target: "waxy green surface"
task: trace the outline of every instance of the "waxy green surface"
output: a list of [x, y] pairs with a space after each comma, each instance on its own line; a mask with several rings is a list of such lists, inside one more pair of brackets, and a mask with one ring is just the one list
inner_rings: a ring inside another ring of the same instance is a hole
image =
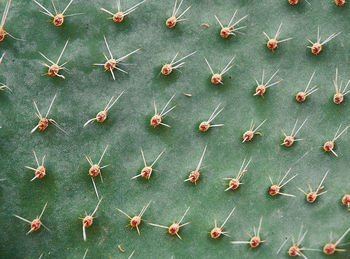
[[[307, 247], [321, 249], [329, 239], [330, 230], [337, 239], [349, 226], [349, 214], [339, 201], [345, 192], [350, 192], [349, 171], [350, 135], [343, 135], [336, 143], [338, 158], [323, 151], [319, 146], [332, 138], [339, 124], [349, 125], [349, 95], [340, 106], [332, 102], [335, 68], [339, 67], [339, 76], [345, 83], [349, 78], [350, 6], [336, 7], [331, 0], [311, 1], [311, 7], [302, 0], [299, 6], [291, 7], [286, 0], [184, 1], [182, 9], [192, 5], [185, 17], [190, 19], [171, 29], [166, 28], [165, 21], [170, 15], [174, 2], [149, 0], [119, 24], [113, 23], [99, 7], [116, 11], [115, 0], [75, 1], [66, 14], [84, 12], [82, 16], [68, 17], [62, 27], [55, 27], [34, 2], [13, 0], [4, 29], [26, 41], [16, 41], [8, 37], [0, 44], [1, 52], [7, 52], [0, 69], [0, 81], [6, 83], [14, 92], [0, 92], [0, 152], [1, 178], [7, 180], [0, 183], [0, 258], [38, 258], [43, 251], [45, 258], [82, 258], [86, 248], [90, 248], [86, 258], [127, 258], [134, 249], [134, 258], [216, 258], [287, 258], [287, 244], [278, 256], [276, 252], [285, 237], [291, 234], [297, 237], [301, 223], [309, 230], [303, 244]], [[93, 224], [87, 231], [87, 242], [83, 242], [81, 217], [93, 211], [97, 203], [84, 154], [88, 154], [97, 162], [106, 144], [110, 145], [102, 164], [112, 164], [103, 170], [103, 183], [96, 177], [97, 188], [103, 199]], [[192, 223], [180, 230], [181, 240], [143, 222], [140, 227], [141, 236], [127, 228], [128, 220], [115, 208], [120, 208], [133, 217], [150, 199], [151, 205], [143, 216], [148, 222], [167, 225], [180, 218], [187, 207], [192, 207], [184, 220]], [[114, 54], [118, 58], [137, 48], [143, 49], [125, 61], [136, 65], [124, 67], [130, 74], [116, 73], [116, 81], [103, 69], [92, 64], [104, 62], [103, 52], [108, 53], [103, 41], [104, 34]], [[33, 98], [43, 115], [56, 92], [58, 96], [50, 114], [69, 134], [64, 134], [51, 125], [45, 132], [29, 133], [38, 121], [34, 113]], [[47, 71], [39, 62], [44, 61], [38, 50], [55, 61], [68, 37], [70, 41], [61, 61], [68, 61], [65, 80], [42, 75]], [[284, 188], [285, 192], [295, 194], [297, 198], [271, 197], [267, 194], [269, 174], [276, 182], [290, 166], [299, 175]], [[240, 25], [246, 25], [245, 34], [223, 40], [219, 35], [220, 28], [215, 19], [214, 13], [225, 25], [238, 7], [237, 17], [250, 16]], [[161, 108], [174, 93], [177, 106], [165, 119], [171, 128], [149, 126], [149, 120], [153, 113], [153, 100]], [[263, 67], [268, 78], [278, 67], [283, 82], [268, 89], [264, 99], [253, 95], [256, 86], [254, 78], [260, 79]], [[224, 192], [226, 182], [222, 178], [236, 175], [244, 157], [253, 157], [239, 190]], [[330, 172], [324, 184], [328, 193], [318, 198], [314, 204], [308, 204], [297, 186], [306, 189], [309, 182], [315, 189], [328, 168]], [[260, 217], [264, 216], [260, 237], [267, 242], [254, 250], [245, 245], [231, 245], [230, 240], [249, 240], [245, 232], [252, 233]], [[310, 118], [298, 135], [304, 139], [290, 148], [281, 147], [282, 130], [290, 133], [296, 119], [302, 120]], [[166, 151], [155, 166], [161, 172], [154, 172], [150, 180], [141, 179], [129, 180], [143, 168], [141, 146], [149, 163], [166, 147]], [[178, 50], [181, 57], [193, 51], [198, 53], [187, 59], [184, 67], [167, 77], [158, 74], [163, 63], [170, 62]], [[127, 91], [109, 113], [108, 118], [103, 124], [93, 123], [83, 129], [83, 124], [103, 109], [112, 95], [119, 95], [123, 90]], [[236, 64], [223, 78], [224, 85], [215, 86], [210, 83], [210, 72], [205, 62], [206, 56], [215, 71], [221, 70], [234, 54]], [[308, 39], [316, 41], [317, 25], [324, 40], [332, 33], [342, 31], [341, 35], [327, 43], [319, 56], [314, 56], [306, 47]], [[11, 216], [17, 214], [32, 221], [39, 213], [47, 200], [48, 206], [42, 220], [51, 232], [43, 228], [27, 236], [29, 225]], [[34, 166], [33, 147], [40, 158], [46, 154], [47, 177], [30, 182], [34, 174], [23, 166]], [[199, 122], [207, 119], [219, 102], [226, 108], [213, 122], [226, 124], [203, 133], [198, 131]], [[232, 236], [212, 240], [208, 233], [214, 225], [214, 214], [220, 225], [234, 206], [236, 210], [224, 229]], [[273, 53], [266, 48], [263, 31], [273, 36], [282, 20], [283, 24], [280, 38], [295, 38], [280, 45]], [[242, 144], [242, 134], [248, 129], [252, 118], [256, 123], [268, 119], [261, 129], [263, 136], [256, 136], [251, 143]], [[320, 87], [304, 104], [297, 103], [293, 95], [304, 89], [311, 75], [316, 70], [312, 84]], [[199, 182], [195, 185], [183, 181], [196, 166], [205, 145], [208, 145]], [[326, 258], [321, 252], [306, 251], [307, 258]], [[122, 0], [122, 8], [127, 9], [138, 2]], [[348, 253], [338, 253], [331, 258], [346, 258]], [[116, 248], [119, 243], [127, 251], [123, 254]], [[59, 1], [58, 5], [62, 10], [68, 1]], [[39, 1], [51, 10], [50, 1]], [[183, 96], [182, 92], [191, 93], [192, 97]], [[210, 24], [210, 28], [202, 27], [202, 23]], [[343, 242], [350, 242], [348, 235]], [[2, 0], [1, 9], [6, 5]]]

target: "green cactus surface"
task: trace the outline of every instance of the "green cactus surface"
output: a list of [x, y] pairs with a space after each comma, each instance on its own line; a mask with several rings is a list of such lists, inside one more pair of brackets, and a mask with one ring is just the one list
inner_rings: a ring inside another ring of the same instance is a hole
[[[236, 0], [232, 1], [204, 0], [184, 0], [179, 13], [192, 6], [173, 29], [167, 28], [165, 22], [172, 14], [174, 0], [148, 0], [117, 24], [101, 8], [116, 12], [116, 0], [76, 0], [69, 7], [67, 14], [84, 13], [66, 18], [62, 26], [56, 27], [33, 0], [13, 0], [4, 27], [12, 36], [26, 40], [15, 40], [7, 35], [0, 45], [0, 54], [6, 53], [0, 65], [0, 81], [12, 89], [0, 91], [0, 179], [0, 258], [7, 258], [48, 258], [82, 258], [88, 247], [86, 258], [127, 258], [135, 250], [133, 258], [254, 258], [288, 258], [287, 250], [292, 245], [291, 237], [277, 255], [277, 251], [285, 239], [293, 234], [296, 239], [302, 224], [308, 232], [301, 246], [320, 250], [303, 252], [309, 258], [327, 258], [322, 249], [333, 231], [333, 242], [350, 227], [349, 212], [341, 202], [343, 195], [350, 192], [349, 170], [350, 134], [345, 132], [335, 143], [336, 156], [322, 150], [322, 145], [333, 137], [340, 124], [344, 128], [350, 124], [349, 94], [340, 105], [333, 103], [335, 71], [338, 67], [338, 83], [343, 80], [343, 88], [349, 79], [350, 66], [349, 43], [350, 5], [336, 6], [332, 0], [303, 0], [293, 7], [287, 0]], [[86, 229], [87, 241], [83, 240], [81, 217], [92, 213], [98, 203], [89, 172], [90, 166], [84, 155], [89, 155], [95, 164], [109, 144], [101, 165], [110, 165], [102, 170], [103, 181], [95, 176], [96, 187], [102, 200], [91, 226]], [[103, 66], [93, 66], [106, 61], [102, 53], [108, 54], [103, 35], [116, 59], [138, 49], [142, 49], [127, 58], [121, 68], [129, 73], [115, 71], [115, 80]], [[66, 78], [50, 77], [41, 62], [47, 62], [38, 52], [55, 61], [69, 38], [68, 45], [60, 61], [68, 70], [59, 72]], [[45, 131], [30, 132], [38, 124], [33, 99], [44, 116], [56, 93], [56, 98], [48, 117], [56, 121], [66, 134], [51, 123]], [[234, 36], [220, 38], [220, 26], [214, 15], [226, 26], [237, 8], [235, 20], [248, 15], [238, 26], [247, 26]], [[269, 196], [270, 176], [276, 184], [291, 167], [288, 178], [298, 175], [280, 190], [296, 197]], [[177, 105], [162, 121], [172, 127], [149, 125], [156, 103], [159, 111], [175, 93], [168, 108]], [[308, 191], [308, 182], [315, 189], [328, 169], [328, 175], [323, 184], [325, 192], [312, 205], [296, 187]], [[260, 82], [264, 68], [265, 81], [279, 68], [278, 74], [273, 81], [284, 80], [268, 89], [263, 97], [255, 95], [256, 79]], [[251, 161], [238, 189], [225, 191], [228, 181], [222, 178], [236, 177], [244, 158]], [[308, 117], [307, 121], [296, 137], [304, 139], [289, 147], [281, 146], [284, 137], [282, 130], [290, 134], [296, 120], [301, 124]], [[254, 249], [247, 244], [237, 245], [229, 242], [247, 240], [263, 216], [260, 237], [266, 241]], [[146, 224], [151, 223], [168, 226], [180, 218], [189, 207], [183, 223], [192, 222], [180, 229], [181, 240], [164, 229]], [[325, 45], [319, 55], [312, 54], [307, 39], [316, 42], [318, 25], [322, 41], [333, 33], [343, 32]], [[194, 52], [182, 67], [165, 76], [160, 73], [162, 66], [171, 61], [178, 51], [178, 59]], [[117, 96], [124, 93], [108, 113], [108, 117], [103, 123], [93, 122], [84, 127], [84, 123], [103, 110], [112, 96]], [[26, 236], [31, 226], [12, 215], [18, 215], [31, 221], [38, 216], [47, 201], [47, 207], [41, 219], [50, 232], [43, 227]], [[128, 226], [130, 220], [116, 209], [121, 209], [133, 218], [150, 200], [150, 204], [143, 216], [139, 228], [141, 235]], [[225, 108], [212, 123], [225, 125], [200, 132], [198, 126], [202, 121], [206, 121], [219, 104]], [[221, 71], [234, 55], [233, 67], [222, 76], [223, 85], [211, 83], [211, 73], [204, 58], [208, 60], [214, 72]], [[317, 86], [319, 90], [310, 95], [304, 103], [297, 103], [294, 94], [305, 89], [313, 71], [317, 71], [309, 87]], [[37, 168], [32, 149], [40, 160], [45, 155], [46, 177], [31, 181], [35, 173], [24, 166]], [[256, 125], [266, 119], [260, 130], [263, 136], [255, 135], [252, 141], [242, 143], [242, 137], [253, 119]], [[212, 240], [209, 233], [214, 226], [214, 216], [220, 226], [235, 206], [234, 212], [222, 229], [230, 234]], [[140, 177], [133, 179], [144, 166], [141, 149], [149, 166], [165, 148], [164, 153], [154, 165], [150, 180]], [[273, 52], [266, 47], [267, 40], [263, 33], [273, 37], [282, 21], [279, 39], [294, 38], [280, 44]], [[205, 146], [207, 146], [197, 184], [185, 180], [197, 166]], [[348, 251], [335, 253], [331, 258], [348, 258], [350, 249], [350, 245], [339, 247]], [[121, 0], [122, 11], [134, 6], [139, 0]], [[55, 0], [56, 7], [62, 11], [69, 0]], [[50, 0], [37, 1], [53, 12]], [[1, 15], [7, 2], [0, 0]], [[350, 233], [341, 242], [350, 243]], [[120, 252], [118, 245], [126, 252]]]

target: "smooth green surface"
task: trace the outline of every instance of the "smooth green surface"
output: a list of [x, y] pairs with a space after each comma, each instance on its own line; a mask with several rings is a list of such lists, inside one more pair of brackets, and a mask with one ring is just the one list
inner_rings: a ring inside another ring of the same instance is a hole
[[[346, 82], [350, 70], [349, 41], [350, 6], [336, 7], [331, 0], [311, 1], [311, 7], [302, 0], [299, 6], [291, 7], [286, 0], [184, 1], [183, 9], [192, 3], [192, 7], [186, 15], [190, 20], [169, 29], [163, 24], [172, 11], [173, 0], [149, 0], [120, 24], [115, 24], [98, 8], [115, 9], [115, 0], [74, 1], [67, 13], [85, 12], [82, 16], [68, 17], [61, 28], [53, 26], [32, 1], [13, 1], [5, 28], [16, 37], [26, 38], [25, 43], [7, 38], [0, 46], [7, 53], [0, 67], [0, 80], [10, 86], [14, 93], [0, 92], [0, 119], [2, 127], [0, 134], [0, 154], [1, 177], [7, 180], [0, 183], [0, 258], [37, 258], [44, 251], [44, 258], [82, 258], [85, 250], [89, 248], [88, 258], [126, 258], [135, 249], [134, 258], [228, 258], [286, 258], [287, 245], [279, 256], [275, 254], [286, 235], [297, 234], [303, 222], [309, 230], [304, 242], [306, 247], [321, 248], [328, 241], [330, 230], [337, 239], [349, 226], [349, 212], [339, 203], [343, 193], [350, 191], [349, 173], [350, 135], [344, 135], [336, 142], [338, 157], [324, 153], [320, 147], [324, 141], [331, 139], [340, 123], [349, 124], [349, 96], [339, 107], [331, 102], [334, 91], [332, 81], [337, 65], [341, 78]], [[181, 217], [187, 206], [191, 207], [186, 219], [193, 222], [180, 231], [183, 241], [165, 234], [163, 229], [141, 224], [141, 236], [125, 227], [128, 219], [115, 209], [120, 208], [131, 215], [136, 214], [152, 198], [152, 203], [143, 217], [150, 222], [167, 225]], [[89, 166], [83, 154], [90, 154], [94, 162], [98, 160], [106, 144], [111, 145], [102, 163], [112, 165], [103, 170], [104, 184], [97, 178], [97, 188], [104, 198], [93, 225], [87, 231], [87, 242], [83, 242], [81, 219], [85, 210], [91, 214], [97, 202], [88, 172]], [[103, 62], [102, 52], [108, 53], [102, 39], [105, 34], [115, 56], [119, 57], [137, 48], [143, 49], [126, 61], [137, 65], [127, 67], [128, 75], [117, 72], [115, 82], [110, 74], [91, 64]], [[47, 71], [39, 63], [42, 59], [38, 51], [55, 60], [68, 37], [70, 42], [62, 59], [71, 61], [67, 64], [66, 80], [41, 75]], [[55, 93], [59, 94], [50, 115], [69, 133], [64, 134], [51, 125], [46, 132], [29, 133], [37, 123], [32, 100], [37, 100], [39, 108], [44, 114]], [[236, 7], [239, 17], [249, 14], [244, 35], [222, 40], [214, 14], [226, 25]], [[291, 165], [299, 176], [285, 187], [285, 192], [296, 194], [296, 198], [267, 196], [268, 174], [276, 181]], [[174, 93], [177, 106], [165, 120], [172, 128], [151, 128], [148, 121], [153, 114], [153, 99], [161, 108]], [[263, 67], [268, 77], [278, 68], [282, 83], [269, 89], [264, 99], [252, 96], [255, 89], [254, 77], [260, 79]], [[280, 146], [281, 129], [290, 132], [297, 117], [302, 121], [307, 115], [310, 119], [298, 135], [306, 140], [288, 149]], [[142, 179], [130, 180], [143, 166], [140, 147], [144, 149], [146, 158], [150, 163], [164, 147], [167, 151], [154, 167], [162, 172], [154, 172], [150, 181]], [[235, 176], [244, 157], [252, 157], [252, 162], [239, 190], [224, 192], [226, 182], [221, 178]], [[268, 241], [256, 249], [230, 244], [230, 240], [249, 240], [244, 231], [252, 232], [260, 217], [264, 216], [260, 237]], [[197, 49], [197, 54], [189, 58], [185, 66], [168, 77], [159, 76], [161, 65], [170, 61], [179, 49], [181, 57]], [[308, 204], [296, 186], [306, 189], [309, 182], [315, 188], [328, 168], [330, 172], [325, 182], [326, 193], [313, 204]], [[124, 90], [125, 94], [111, 110], [108, 119], [102, 124], [94, 123], [83, 129], [82, 125], [104, 107], [111, 96]], [[343, 31], [341, 35], [327, 44], [319, 56], [313, 56], [306, 47], [308, 38], [315, 41], [318, 24], [324, 39], [334, 32]], [[26, 236], [29, 225], [13, 217], [14, 213], [31, 220], [39, 214], [46, 200], [49, 204], [42, 220], [52, 231], [41, 230]], [[215, 70], [223, 69], [232, 55], [236, 55], [235, 66], [224, 76], [224, 86], [213, 86], [210, 82], [210, 72], [204, 61], [205, 56]], [[32, 147], [41, 158], [46, 153], [47, 177], [30, 183], [33, 174], [23, 166], [35, 166]], [[232, 235], [213, 241], [209, 236], [215, 214], [220, 225], [234, 205], [237, 209], [224, 228]], [[284, 43], [272, 54], [265, 46], [262, 30], [272, 36], [282, 20], [281, 39], [291, 37], [295, 39]], [[225, 127], [213, 128], [203, 134], [198, 131], [198, 123], [207, 119], [220, 102], [226, 109], [215, 119], [215, 123], [225, 123]], [[293, 94], [304, 89], [314, 69], [317, 73], [312, 85], [317, 84], [321, 88], [302, 104], [296, 103]], [[257, 136], [251, 143], [241, 144], [241, 136], [249, 127], [251, 119], [258, 123], [267, 117], [267, 122], [261, 129], [263, 137]], [[209, 144], [197, 186], [183, 181], [196, 166], [205, 144]], [[324, 258], [322, 252], [304, 252], [310, 258]], [[122, 7], [129, 8], [138, 1], [122, 1]], [[347, 258], [347, 253], [338, 253], [331, 258]], [[116, 248], [119, 243], [127, 251], [124, 255]], [[58, 1], [61, 10], [69, 1]], [[306, 151], [311, 151], [305, 158], [298, 160]], [[50, 1], [42, 1], [51, 11]], [[193, 97], [185, 97], [182, 92], [192, 93]], [[208, 23], [210, 28], [201, 27], [201, 23]], [[1, 0], [1, 10], [6, 2]], [[350, 242], [350, 235], [343, 242]]]

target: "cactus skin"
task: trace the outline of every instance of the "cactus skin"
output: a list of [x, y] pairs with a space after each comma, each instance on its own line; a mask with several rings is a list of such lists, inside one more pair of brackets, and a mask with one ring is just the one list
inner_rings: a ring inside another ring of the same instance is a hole
[[[344, 135], [337, 145], [338, 158], [324, 152], [319, 146], [332, 137], [339, 124], [349, 124], [349, 104], [347, 100], [339, 106], [332, 102], [335, 67], [339, 66], [339, 75], [346, 81], [350, 72], [349, 51], [350, 34], [343, 33], [348, 29], [348, 7], [336, 7], [332, 1], [311, 1], [311, 9], [303, 0], [296, 6], [289, 5], [287, 0], [243, 1], [184, 0], [185, 6], [193, 5], [186, 15], [190, 19], [169, 30], [164, 24], [171, 13], [174, 2], [149, 0], [119, 24], [107, 19], [99, 7], [112, 7], [113, 1], [102, 0], [85, 2], [76, 0], [70, 8], [71, 13], [84, 12], [82, 16], [71, 17], [60, 27], [53, 26], [33, 2], [13, 0], [6, 23], [7, 30], [15, 36], [25, 38], [26, 42], [16, 41], [7, 36], [0, 46], [7, 53], [0, 67], [0, 81], [10, 86], [14, 93], [0, 92], [0, 121], [1, 177], [7, 180], [0, 183], [0, 253], [3, 258], [37, 258], [44, 251], [44, 258], [82, 258], [85, 250], [89, 246], [88, 258], [126, 257], [135, 249], [134, 258], [226, 258], [288, 258], [287, 245], [279, 255], [275, 255], [285, 235], [293, 233], [303, 222], [309, 230], [304, 246], [321, 249], [329, 240], [329, 233], [332, 229], [336, 238], [349, 227], [349, 213], [341, 203], [342, 194], [350, 191], [348, 161], [350, 154], [350, 134]], [[145, 224], [140, 227], [141, 236], [125, 227], [128, 220], [115, 209], [120, 206], [131, 214], [136, 214], [152, 198], [152, 203], [144, 215], [145, 219], [167, 226], [179, 218], [186, 207], [192, 206], [185, 220], [193, 222], [181, 230], [181, 240]], [[96, 183], [103, 200], [93, 225], [87, 229], [87, 243], [82, 238], [80, 217], [94, 209], [97, 202], [88, 173], [89, 166], [83, 155], [88, 154], [96, 161], [107, 144], [111, 145], [102, 162], [112, 165], [103, 170], [104, 184], [96, 177]], [[138, 64], [127, 68], [130, 74], [116, 73], [116, 81], [107, 73], [91, 64], [101, 61], [101, 53], [106, 51], [103, 41], [103, 34], [108, 35], [113, 54], [119, 56], [140, 47], [142, 51], [130, 57], [127, 62]], [[54, 58], [68, 37], [70, 42], [64, 55], [70, 72], [65, 74], [66, 80], [42, 76], [46, 71], [38, 62], [42, 60], [38, 50]], [[51, 114], [70, 135], [64, 134], [53, 126], [43, 132], [28, 133], [37, 123], [32, 102], [33, 97], [45, 109], [56, 91], [58, 95]], [[297, 198], [271, 197], [265, 192], [269, 184], [267, 173], [277, 180], [291, 166], [299, 176], [285, 187], [286, 192], [295, 194]], [[246, 25], [245, 34], [224, 39], [219, 36], [220, 26], [215, 22], [214, 13], [226, 24], [237, 7], [240, 15], [250, 15], [241, 25]], [[273, 73], [278, 66], [284, 81], [268, 90], [264, 99], [252, 97], [255, 87], [254, 77], [260, 77], [262, 67]], [[153, 112], [153, 99], [160, 105], [165, 103], [173, 93], [177, 93], [173, 102], [179, 105], [166, 119], [171, 128], [148, 126]], [[48, 204], [44, 220], [52, 232], [40, 230], [26, 237], [26, 225], [13, 217], [14, 213], [33, 219], [46, 200]], [[305, 139], [288, 148], [279, 146], [282, 136], [280, 129], [291, 129], [296, 118], [304, 119], [308, 114], [311, 118], [299, 134]], [[328, 192], [312, 204], [305, 203], [305, 196], [294, 187], [305, 187], [305, 181], [315, 186], [326, 169], [331, 171], [324, 184]], [[129, 180], [144, 167], [139, 151], [142, 146], [148, 159], [158, 156], [163, 148], [168, 149], [156, 165], [162, 173], [155, 173], [149, 181], [143, 179]], [[252, 251], [246, 246], [233, 246], [229, 240], [246, 240], [245, 231], [251, 232], [261, 215], [265, 217], [260, 235], [268, 241]], [[179, 49], [183, 55], [198, 50], [197, 54], [189, 58], [180, 73], [175, 71], [167, 77], [158, 76], [162, 63], [170, 60]], [[47, 176], [39, 181], [30, 182], [32, 174], [23, 167], [33, 160], [31, 149], [46, 155]], [[243, 179], [244, 185], [234, 192], [224, 192], [225, 181], [221, 178], [235, 176], [244, 156], [253, 158], [248, 171]], [[212, 67], [221, 68], [231, 55], [236, 55], [235, 65], [224, 77], [224, 85], [212, 86], [204, 56], [210, 60]], [[306, 38], [314, 39], [319, 24], [323, 35], [344, 31], [338, 37], [325, 45], [321, 55], [315, 56], [306, 47]], [[83, 129], [83, 124], [104, 106], [111, 96], [126, 90], [103, 124], [94, 123]], [[226, 125], [201, 134], [198, 130], [198, 124], [207, 117], [219, 102], [226, 108], [220, 115], [220, 121]], [[224, 227], [233, 238], [213, 240], [207, 235], [212, 227], [214, 214], [220, 223], [234, 205], [237, 210]], [[283, 36], [295, 38], [281, 45], [272, 53], [266, 47], [263, 32], [272, 33], [283, 19]], [[269, 119], [261, 130], [264, 136], [255, 138], [252, 142], [241, 144], [241, 135], [248, 129], [251, 119], [259, 123], [265, 118]], [[316, 69], [313, 84], [320, 85], [320, 90], [310, 96], [305, 103], [297, 103], [293, 94], [304, 89], [312, 73]], [[203, 148], [208, 143], [208, 147], [197, 186], [182, 182], [197, 164]], [[327, 258], [322, 253], [306, 251], [307, 258]], [[127, 251], [123, 256], [117, 248], [118, 243]], [[312, 148], [311, 152], [296, 164], [297, 159]], [[343, 258], [347, 253], [337, 253], [331, 258]], [[183, 96], [182, 92], [192, 93], [192, 97]], [[208, 23], [210, 27], [200, 27], [201, 23]], [[131, 6], [139, 1], [126, 1]], [[45, 6], [49, 6], [50, 1], [44, 0]], [[350, 242], [348, 235], [343, 242]], [[320, 24], [314, 23], [316, 17]]]

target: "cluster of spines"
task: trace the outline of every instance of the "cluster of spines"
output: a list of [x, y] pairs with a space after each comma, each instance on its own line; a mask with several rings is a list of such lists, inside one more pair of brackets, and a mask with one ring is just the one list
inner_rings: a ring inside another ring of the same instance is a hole
[[[138, 49], [118, 59], [114, 59], [107, 43], [106, 38], [104, 38], [108, 50], [110, 55], [110, 59], [106, 58], [106, 63], [96, 65], [103, 65], [106, 70], [110, 71], [114, 80], [115, 78], [113, 71], [115, 69], [125, 73], [128, 73], [116, 66], [125, 58], [138, 51]], [[51, 65], [44, 63], [42, 64], [49, 68], [48, 73], [51, 76], [57, 76], [62, 78], [66, 78], [63, 75], [59, 74], [59, 70], [64, 69], [65, 63], [59, 66], [58, 64], [68, 43], [68, 39], [56, 63], [52, 61], [41, 53], [40, 53], [45, 59], [51, 63]], [[56, 94], [52, 101], [45, 117], [42, 117], [34, 100], [34, 103], [37, 113], [38, 118], [40, 119], [39, 124], [31, 131], [33, 132], [38, 128], [41, 130], [45, 130], [50, 122], [62, 130], [64, 130], [52, 119], [47, 118], [53, 103], [56, 97]], [[61, 26], [64, 21], [64, 14], [73, 1], [71, 0], [62, 13], [58, 13], [54, 5], [53, 5], [56, 15], [54, 15], [39, 3], [34, 0], [45, 12], [43, 13], [52, 17], [53, 19], [53, 23], [57, 26]], [[234, 31], [239, 29], [233, 27], [248, 16], [245, 16], [233, 24], [233, 20], [237, 12], [237, 9], [227, 27], [223, 27], [220, 21], [215, 17], [221, 25], [222, 29], [220, 33], [222, 37], [226, 38], [230, 35], [235, 35]], [[180, 8], [182, 3], [177, 7], [177, 1], [176, 1], [172, 15], [167, 21], [166, 25], [171, 28], [175, 26], [177, 21], [181, 21], [186, 19], [179, 19], [191, 8], [189, 7], [177, 17], [176, 16]], [[184, 63], [182, 60], [195, 53], [194, 52], [175, 62], [177, 55], [174, 58], [170, 64], [164, 65], [161, 72], [164, 76], [170, 74], [172, 70], [182, 66]], [[313, 54], [320, 54], [323, 45], [338, 35], [340, 33], [334, 33], [322, 43], [319, 34], [319, 29], [316, 43], [310, 42], [312, 45], [310, 48]], [[334, 81], [334, 84], [336, 91], [333, 101], [337, 104], [341, 103], [339, 96], [344, 96], [348, 93], [346, 89], [350, 81], [346, 85], [342, 92], [341, 87], [342, 83], [338, 86], [337, 77], [338, 71], [336, 71], [336, 77]], [[228, 71], [231, 67], [230, 65], [234, 58], [231, 59], [231, 60], [221, 73], [214, 74], [207, 60], [206, 61], [213, 75], [211, 82], [215, 84], [222, 83], [221, 76]], [[267, 47], [273, 51], [277, 47], [277, 43], [292, 39], [290, 38], [278, 41], [277, 39], [282, 25], [282, 22], [274, 38], [270, 39], [265, 32], [264, 34], [268, 39]], [[47, 203], [46, 203], [39, 217], [31, 222], [16, 215], [15, 216], [31, 224], [31, 229], [28, 233], [39, 229], [42, 224], [45, 227], [40, 220], [45, 210]], [[44, 166], [44, 162], [45, 156], [43, 157], [42, 164], [40, 165], [33, 149], [33, 151], [38, 167], [40, 170], [28, 167], [26, 167], [35, 171], [35, 177], [31, 180], [44, 177], [46, 173]], [[0, 42], [4, 39], [5, 35], [11, 35], [3, 29], [9, 8], [11, 0], [9, 0], [6, 6], [1, 23], [0, 30]], [[349, 228], [340, 239], [335, 243], [330, 243], [326, 245], [323, 251], [327, 254], [331, 254], [337, 251], [336, 247], [350, 230]], [[260, 85], [257, 81], [258, 86], [255, 95], [263, 95], [268, 87], [281, 82], [278, 81], [269, 85], [270, 80], [277, 74], [278, 70], [275, 73], [265, 85], [263, 83], [263, 79]], [[334, 145], [334, 141], [344, 133], [348, 127], [338, 134], [340, 126], [332, 141], [327, 141], [323, 147], [325, 151], [331, 151], [337, 156], [333, 149]], [[220, 107], [218, 106], [210, 117], [209, 120], [204, 122], [203, 127], [198, 127], [202, 131], [207, 131], [209, 127], [220, 126], [224, 124], [210, 125], [210, 123], [222, 110], [215, 114], [216, 110]], [[92, 217], [95, 214], [102, 199], [99, 198], [94, 181], [93, 182], [98, 199], [98, 203], [94, 211], [91, 215], [87, 215], [83, 220], [84, 240], [85, 238], [85, 227], [92, 225], [92, 219], [90, 224], [86, 223], [89, 220], [84, 220], [88, 217]], [[252, 140], [251, 133], [252, 131], [253, 135], [258, 133], [256, 131], [265, 121], [254, 130], [253, 122], [250, 130], [243, 135], [243, 142]], [[89, 120], [86, 124], [94, 120], [101, 122], [104, 121], [107, 115], [102, 116], [98, 114], [95, 118]], [[146, 1], [143, 1], [124, 12], [123, 16], [124, 16], [134, 11], [141, 4]], [[114, 104], [123, 93], [111, 104], [113, 97], [109, 102], [103, 112], [107, 113], [107, 112]], [[96, 174], [101, 176], [100, 171], [103, 167], [100, 167], [99, 165], [106, 151], [107, 147], [106, 148], [98, 164], [97, 163], [98, 168], [93, 168], [99, 172]], [[317, 193], [321, 189], [321, 185], [328, 173], [327, 171], [318, 188], [316, 189], [316, 195], [322, 195]], [[160, 114], [157, 114], [156, 105], [155, 110], [156, 115], [162, 117], [164, 111], [171, 100], [175, 96], [173, 96]], [[296, 175], [283, 184], [282, 183], [290, 169], [277, 187], [281, 187], [295, 177]], [[198, 167], [194, 172], [199, 172], [199, 168], [204, 156], [206, 148], [205, 148]], [[259, 237], [259, 242], [264, 242], [260, 240], [259, 233], [261, 225], [261, 221], [260, 220], [258, 231], [254, 237]], [[141, 217], [149, 205], [150, 203], [144, 207], [139, 216], [141, 221]], [[307, 93], [307, 87], [305, 91], [306, 96], [317, 90], [313, 88]], [[173, 19], [172, 23], [173, 25], [169, 26], [168, 25], [169, 19], [175, 17], [175, 25]], [[293, 136], [295, 125], [290, 137], [294, 137], [303, 125], [303, 123]], [[229, 29], [226, 37], [223, 36], [223, 29]], [[113, 16], [113, 20], [116, 22], [118, 15], [111, 13]], [[9, 87], [3, 84], [0, 89], [2, 90]], [[152, 165], [157, 161], [164, 151], [163, 151], [150, 167], [152, 170]], [[335, 0], [336, 5], [344, 5], [345, 0], [343, 4]], [[92, 167], [95, 166], [90, 159], [87, 158]], [[250, 246], [255, 247], [252, 243], [257, 242], [250, 240]], [[120, 17], [120, 3], [119, 1], [118, 10]], [[285, 139], [282, 144], [288, 146]], [[231, 213], [223, 225], [224, 225], [233, 212], [233, 209]], [[92, 177], [97, 176], [90, 173], [91, 169], [90, 169], [89, 173]], [[144, 163], [146, 168], [146, 163], [142, 152]], [[108, 13], [107, 9], [100, 9]], [[248, 163], [243, 171], [245, 171], [250, 161]], [[1, 63], [4, 54], [3, 54], [0, 60]], [[313, 74], [308, 85], [309, 85], [314, 74]], [[164, 127], [169, 125], [163, 123]], [[242, 175], [237, 176], [238, 180]], [[301, 237], [303, 239], [306, 233]], [[66, 17], [73, 15], [65, 15]], [[174, 107], [169, 110], [166, 113], [173, 109]], [[309, 192], [312, 192], [311, 187]], [[239, 242], [246, 242], [244, 241], [236, 241]], [[285, 135], [286, 138], [290, 136]], [[329, 144], [326, 148], [327, 142]], [[188, 210], [186, 210], [184, 217]], [[301, 243], [299, 240], [297, 244]], [[104, 117], [101, 120], [100, 117]], [[162, 124], [160, 121], [158, 124]], [[142, 174], [137, 176], [143, 176]], [[341, 251], [341, 248], [337, 250]], [[86, 256], [87, 250], [84, 256]], [[178, 223], [180, 224], [182, 220]], [[241, 167], [240, 174], [242, 169]], [[216, 221], [215, 226], [216, 228]]]

